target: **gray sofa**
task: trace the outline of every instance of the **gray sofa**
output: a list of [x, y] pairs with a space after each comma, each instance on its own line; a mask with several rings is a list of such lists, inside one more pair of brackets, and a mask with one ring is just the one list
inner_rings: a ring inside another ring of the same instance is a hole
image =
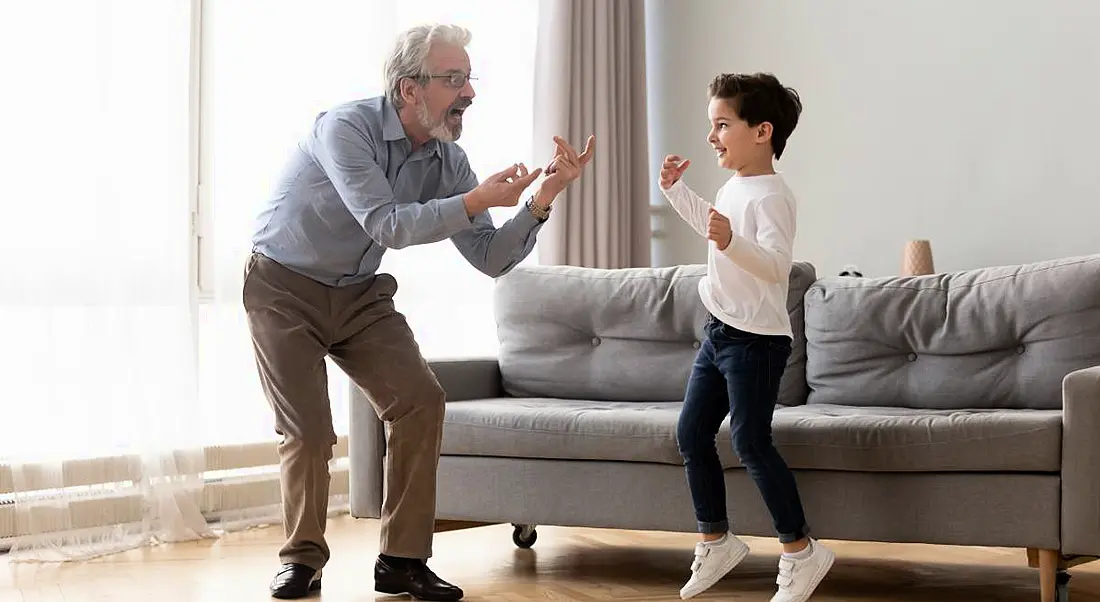
[[[1024, 548], [1042, 578], [1043, 600], [1064, 599], [1069, 566], [1100, 556], [1100, 259], [1099, 255], [920, 277], [819, 278], [811, 264], [798, 261], [792, 270], [788, 308], [797, 334], [774, 421], [775, 443], [795, 472], [815, 537], [828, 539]], [[679, 408], [706, 314], [696, 291], [705, 266], [609, 270], [524, 265], [497, 280], [495, 302], [500, 350], [498, 358], [432, 362], [449, 399], [438, 481], [438, 518], [517, 525], [513, 540], [522, 547], [534, 543], [536, 524], [691, 532], [696, 524], [674, 435]], [[367, 402], [359, 398], [351, 403], [351, 512], [356, 517], [378, 517], [382, 496], [383, 429]], [[725, 466], [731, 527], [740, 535], [773, 536], [770, 518], [754, 486], [732, 452], [727, 421], [717, 443]]]

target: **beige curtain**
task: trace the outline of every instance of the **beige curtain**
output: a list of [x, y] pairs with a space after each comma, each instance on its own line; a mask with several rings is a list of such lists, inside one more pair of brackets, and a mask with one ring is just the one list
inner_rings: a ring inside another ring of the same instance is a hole
[[552, 216], [539, 237], [539, 263], [604, 268], [645, 267], [650, 265], [650, 243], [649, 182], [647, 140], [644, 0], [540, 0], [535, 80], [535, 164], [545, 166], [554, 153], [553, 135], [560, 135], [581, 151], [589, 133], [596, 136], [596, 155], [580, 179], [563, 192], [554, 203]]

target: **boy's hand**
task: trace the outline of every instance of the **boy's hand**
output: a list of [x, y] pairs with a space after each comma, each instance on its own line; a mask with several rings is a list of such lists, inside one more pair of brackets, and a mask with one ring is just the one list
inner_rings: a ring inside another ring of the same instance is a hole
[[716, 242], [719, 250], [724, 250], [728, 247], [732, 240], [732, 231], [729, 219], [712, 207], [708, 211], [708, 233], [707, 238], [712, 241]]
[[681, 178], [684, 172], [690, 166], [690, 159], [682, 160], [678, 155], [668, 155], [665, 159], [660, 174], [660, 179], [659, 183], [661, 188], [667, 190]]

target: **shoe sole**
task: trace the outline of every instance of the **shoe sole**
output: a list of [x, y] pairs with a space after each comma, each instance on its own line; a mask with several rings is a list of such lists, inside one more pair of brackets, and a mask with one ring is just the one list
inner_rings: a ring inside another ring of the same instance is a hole
[[319, 579], [310, 583], [305, 594], [298, 596], [279, 595], [275, 593], [271, 593], [271, 597], [277, 599], [298, 599], [308, 597], [321, 590], [321, 580]]
[[827, 561], [818, 568], [810, 582], [810, 586], [805, 595], [794, 599], [790, 602], [807, 602], [815, 591], [818, 586], [831, 569], [835, 561], [835, 554], [829, 550], [825, 550], [827, 553]]
[[421, 598], [414, 595], [405, 587], [376, 582], [375, 587], [375, 592], [391, 595], [409, 595], [412, 599], [427, 602], [454, 602], [461, 599], [461, 597], [427, 598]]
[[682, 599], [686, 600], [698, 595], [706, 591], [712, 587], [743, 561], [747, 557], [750, 552], [749, 546], [744, 546], [738, 554], [734, 556], [727, 562], [728, 566], [724, 566], [722, 570], [718, 572], [711, 582], [707, 583], [701, 587], [697, 585], [698, 591], [686, 594], [682, 590], [680, 595]]

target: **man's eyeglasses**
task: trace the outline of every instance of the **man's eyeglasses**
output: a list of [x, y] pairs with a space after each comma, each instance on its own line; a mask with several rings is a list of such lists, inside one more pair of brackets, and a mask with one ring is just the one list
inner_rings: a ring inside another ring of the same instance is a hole
[[426, 75], [427, 78], [434, 79], [443, 79], [448, 87], [459, 89], [465, 86], [468, 81], [478, 80], [478, 78], [459, 71], [455, 71], [444, 74], [434, 75]]

